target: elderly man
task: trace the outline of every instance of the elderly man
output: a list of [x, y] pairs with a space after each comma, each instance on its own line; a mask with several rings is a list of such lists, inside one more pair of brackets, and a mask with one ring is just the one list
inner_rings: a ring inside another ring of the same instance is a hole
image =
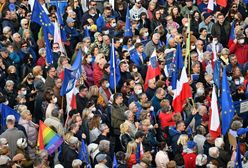
[[134, 138], [136, 133], [138, 130], [139, 123], [138, 122], [134, 122], [134, 114], [131, 110], [127, 110], [125, 113], [125, 117], [126, 117], [125, 123], [127, 123], [129, 125], [130, 129], [130, 135], [133, 139]]
[[153, 33], [152, 40], [147, 43], [145, 47], [145, 50], [144, 51], [147, 57], [150, 57], [152, 54], [154, 50], [154, 49], [158, 49], [159, 47], [160, 35], [159, 33], [155, 33], [154, 35]]
[[98, 147], [99, 149], [99, 153], [97, 154], [96, 155], [94, 159], [94, 165], [98, 164], [97, 163], [98, 154], [99, 155], [103, 154], [106, 155], [106, 161], [107, 159], [106, 166], [108, 167], [112, 167], [112, 160], [110, 156], [109, 155], [110, 145], [110, 141], [105, 140], [101, 140]]

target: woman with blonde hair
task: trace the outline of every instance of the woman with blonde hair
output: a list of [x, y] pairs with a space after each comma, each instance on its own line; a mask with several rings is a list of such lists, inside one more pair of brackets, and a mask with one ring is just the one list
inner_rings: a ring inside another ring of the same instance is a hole
[[177, 153], [182, 153], [187, 147], [187, 143], [189, 140], [189, 138], [187, 134], [181, 134], [179, 137], [179, 138], [177, 142], [176, 149]]
[[121, 132], [120, 136], [120, 140], [123, 150], [126, 151], [126, 148], [129, 142], [133, 140], [132, 139], [130, 135], [130, 128], [129, 123], [125, 122], [124, 123], [120, 125], [120, 134]]
[[38, 125], [36, 125], [36, 124], [32, 122], [32, 115], [30, 111], [28, 110], [23, 110], [21, 114], [21, 117], [19, 121], [19, 124], [23, 126], [24, 127], [27, 134], [28, 144], [29, 144], [28, 147], [28, 152], [30, 156], [30, 158], [34, 159], [35, 157], [35, 148], [37, 141], [37, 131]]
[[127, 166], [128, 168], [132, 168], [132, 166], [136, 164], [136, 151], [137, 145], [135, 141], [132, 141], [128, 143], [126, 152], [126, 156]]

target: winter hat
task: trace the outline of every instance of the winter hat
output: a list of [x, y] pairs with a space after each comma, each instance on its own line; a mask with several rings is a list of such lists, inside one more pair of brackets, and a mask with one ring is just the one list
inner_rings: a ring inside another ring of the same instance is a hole
[[187, 148], [192, 149], [196, 146], [196, 143], [193, 141], [188, 141], [187, 144]]
[[209, 16], [210, 16], [212, 15], [208, 13], [204, 13], [203, 16], [205, 21]]
[[26, 138], [19, 138], [17, 141], [17, 147], [22, 148], [20, 149], [25, 149], [27, 147], [27, 143]]

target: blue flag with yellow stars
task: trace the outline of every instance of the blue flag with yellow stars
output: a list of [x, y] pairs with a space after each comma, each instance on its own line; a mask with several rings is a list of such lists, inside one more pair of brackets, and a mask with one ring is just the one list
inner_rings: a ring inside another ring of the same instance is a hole
[[226, 69], [226, 67], [225, 66], [223, 70], [222, 81], [222, 94], [221, 98], [222, 116], [222, 133], [224, 136], [227, 132], [229, 128], [234, 115], [235, 110], [233, 102], [231, 95], [229, 86], [227, 78]]
[[131, 22], [130, 17], [129, 5], [128, 5], [126, 13], [126, 20], [125, 24], [124, 37], [129, 37], [133, 36], [132, 29], [131, 24], [132, 26]]
[[48, 30], [46, 31], [52, 35], [54, 35], [54, 27], [45, 11], [44, 10], [38, 0], [35, 0], [33, 9], [32, 13], [31, 18], [32, 21], [37, 23], [38, 24], [44, 28], [42, 29], [46, 29]]

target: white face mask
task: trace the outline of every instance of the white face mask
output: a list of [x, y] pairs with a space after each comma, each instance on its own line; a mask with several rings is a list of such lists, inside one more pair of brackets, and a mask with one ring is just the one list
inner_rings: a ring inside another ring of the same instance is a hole
[[154, 107], [152, 105], [150, 108], [150, 111], [154, 111]]
[[90, 30], [91, 26], [87, 26], [87, 29]]
[[87, 63], [91, 63], [92, 62], [92, 58], [88, 58], [86, 59]]
[[149, 32], [147, 32], [143, 35], [146, 37], [148, 37], [149, 36]]
[[199, 95], [203, 95], [205, 91], [204, 88], [198, 88], [197, 91], [198, 96]]
[[123, 39], [122, 38], [118, 40], [120, 41], [118, 42], [123, 43]]
[[218, 43], [218, 40], [214, 40], [213, 43], [216, 44]]
[[191, 50], [193, 50], [197, 47], [194, 45], [192, 47], [191, 45]]
[[103, 34], [108, 35], [109, 34], [109, 30], [105, 30], [107, 31], [103, 31]]
[[56, 97], [53, 99], [54, 103], [57, 103], [57, 97]]
[[109, 88], [110, 84], [108, 83], [107, 82], [106, 87]]
[[111, 25], [113, 28], [117, 26], [117, 25], [118, 24], [114, 23]]
[[90, 110], [95, 111], [96, 111], [96, 107], [94, 107]]
[[138, 71], [136, 67], [135, 69], [134, 67], [133, 72], [137, 72]]
[[24, 95], [28, 94], [27, 93], [26, 89], [25, 91], [22, 91], [23, 96]]
[[212, 80], [208, 83], [213, 84], [215, 82]]
[[97, 14], [89, 14], [93, 17]]
[[137, 95], [141, 94], [142, 92], [142, 90], [136, 90], [135, 93]]
[[136, 43], [141, 43], [141, 41], [142, 40], [138, 39], [137, 38]]
[[227, 76], [228, 81], [231, 81], [232, 80], [232, 76], [228, 77]]
[[240, 81], [239, 80], [235, 80], [235, 85], [240, 85]]
[[88, 47], [85, 47], [84, 50], [85, 53], [88, 53], [89, 50]]
[[9, 101], [7, 100], [2, 104], [8, 105], [9, 103]]
[[238, 40], [239, 45], [240, 44], [242, 44], [246, 41], [243, 39], [242, 39]]
[[136, 80], [135, 83], [140, 83], [140, 80]]
[[90, 119], [94, 117], [94, 114], [92, 113], [91, 112], [89, 116], [88, 116]]

